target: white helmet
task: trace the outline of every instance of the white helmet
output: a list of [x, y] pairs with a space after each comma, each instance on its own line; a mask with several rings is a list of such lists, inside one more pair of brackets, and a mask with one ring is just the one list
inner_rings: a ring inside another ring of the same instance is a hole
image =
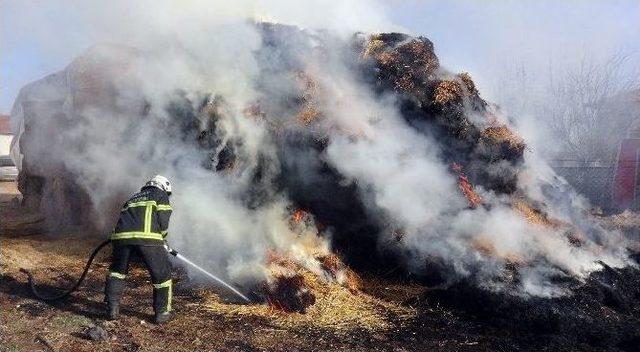
[[158, 188], [165, 191], [168, 195], [171, 195], [172, 190], [170, 181], [165, 177], [161, 175], [156, 175], [146, 183], [145, 186], [150, 186]]

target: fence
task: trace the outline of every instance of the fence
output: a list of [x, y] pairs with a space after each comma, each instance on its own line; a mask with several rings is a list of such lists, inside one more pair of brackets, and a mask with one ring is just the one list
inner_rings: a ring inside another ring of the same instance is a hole
[[598, 206], [604, 209], [611, 209], [613, 183], [616, 166], [616, 163], [588, 162], [571, 161], [561, 160], [555, 160], [550, 164], [556, 173], [566, 179], [577, 191], [588, 199], [594, 206]]

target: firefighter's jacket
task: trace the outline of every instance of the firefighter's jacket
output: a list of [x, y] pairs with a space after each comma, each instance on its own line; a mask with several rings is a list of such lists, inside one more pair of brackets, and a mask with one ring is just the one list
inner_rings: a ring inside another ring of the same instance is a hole
[[170, 205], [168, 195], [165, 191], [156, 187], [149, 186], [141, 188], [141, 191], [133, 195], [124, 205], [120, 213], [119, 219], [112, 235], [111, 239], [115, 245], [162, 245], [166, 236], [172, 209]]

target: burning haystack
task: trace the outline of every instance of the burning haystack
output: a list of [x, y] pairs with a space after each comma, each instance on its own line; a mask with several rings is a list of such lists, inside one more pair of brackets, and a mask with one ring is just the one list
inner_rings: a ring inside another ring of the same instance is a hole
[[270, 305], [286, 311], [303, 312], [319, 299], [308, 275], [357, 293], [362, 285], [354, 271], [410, 273], [429, 282], [447, 285], [462, 280], [483, 288], [527, 296], [556, 296], [568, 293], [561, 278], [583, 279], [598, 267], [597, 259], [615, 267], [627, 264], [628, 241], [615, 231], [607, 231], [585, 215], [581, 198], [535, 163], [525, 163], [525, 144], [496, 107], [482, 99], [469, 73], [453, 74], [441, 66], [429, 39], [396, 33], [357, 34], [347, 39], [323, 32], [306, 31], [292, 26], [261, 23], [240, 26], [255, 46], [226, 53], [224, 45], [205, 51], [226, 58], [216, 65], [181, 47], [135, 49], [113, 46], [95, 47], [62, 71], [22, 89], [11, 117], [19, 128], [16, 152], [21, 161], [20, 188], [31, 205], [40, 208], [57, 223], [88, 223], [109, 230], [121, 200], [151, 174], [162, 171], [175, 181], [174, 218], [170, 231], [177, 246], [245, 287], [250, 287]]

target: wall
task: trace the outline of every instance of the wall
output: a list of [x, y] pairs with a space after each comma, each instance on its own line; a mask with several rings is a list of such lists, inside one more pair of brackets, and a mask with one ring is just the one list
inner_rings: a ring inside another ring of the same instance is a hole
[[0, 134], [0, 155], [9, 155], [10, 151], [10, 146], [13, 136], [11, 135]]

